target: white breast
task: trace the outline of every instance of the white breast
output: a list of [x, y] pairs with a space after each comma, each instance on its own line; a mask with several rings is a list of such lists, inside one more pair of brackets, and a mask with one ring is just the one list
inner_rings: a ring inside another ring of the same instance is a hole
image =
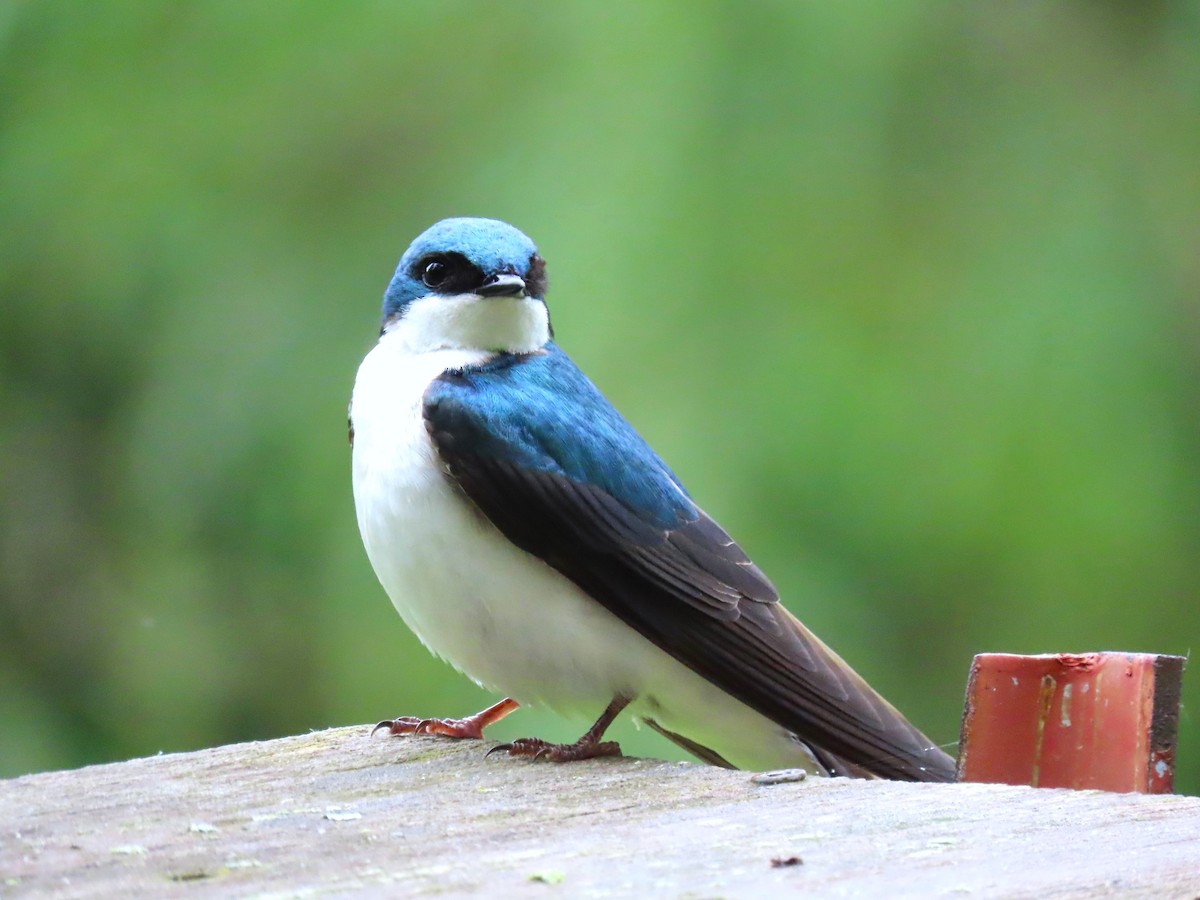
[[453, 348], [413, 353], [398, 334], [385, 334], [359, 367], [352, 400], [354, 495], [359, 526], [369, 559], [399, 614], [427, 647], [480, 684], [525, 703], [542, 704], [590, 722], [617, 694], [638, 695], [633, 709], [716, 750], [746, 768], [811, 765], [810, 754], [783, 729], [744, 706], [687, 669], [616, 618], [555, 570], [511, 544], [451, 485], [426, 431], [422, 411], [425, 388], [446, 369], [482, 363], [491, 353]]
[[354, 494], [359, 525], [367, 553], [380, 580], [403, 619], [426, 646], [483, 685], [525, 701], [600, 711], [612, 698], [614, 686], [607, 659], [585, 659], [579, 648], [567, 649], [547, 636], [582, 634], [610, 615], [551, 568], [512, 545], [454, 488], [445, 473], [425, 428], [422, 412], [424, 391], [432, 380], [448, 368], [483, 363], [491, 354], [481, 351], [450, 349], [411, 354], [391, 335], [385, 335], [360, 366], [352, 400]]

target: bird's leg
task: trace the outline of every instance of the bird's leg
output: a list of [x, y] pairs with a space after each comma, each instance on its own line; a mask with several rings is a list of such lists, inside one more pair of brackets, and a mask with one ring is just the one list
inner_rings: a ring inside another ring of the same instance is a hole
[[458, 738], [482, 739], [484, 728], [499, 721], [519, 707], [519, 703], [511, 698], [507, 698], [480, 712], [462, 719], [419, 718], [411, 716], [405, 716], [392, 720], [384, 720], [373, 729], [372, 734], [385, 728], [391, 735], [416, 734], [424, 734]]
[[535, 760], [544, 759], [554, 762], [568, 762], [603, 756], [621, 756], [619, 744], [614, 741], [601, 741], [603, 734], [617, 716], [631, 701], [632, 697], [619, 696], [614, 698], [597, 721], [579, 740], [572, 744], [553, 744], [538, 738], [524, 738], [494, 747], [488, 754], [507, 751], [510, 756], [528, 756]]

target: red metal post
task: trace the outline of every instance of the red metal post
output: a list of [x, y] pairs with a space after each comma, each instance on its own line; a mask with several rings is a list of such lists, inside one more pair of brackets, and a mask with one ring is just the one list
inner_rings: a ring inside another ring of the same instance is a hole
[[960, 741], [959, 780], [1125, 792], [1164, 793], [1172, 792], [1182, 673], [1185, 660], [1179, 656], [1102, 652], [1097, 653], [1024, 656], [1009, 654], [981, 654], [974, 658], [969, 680]]

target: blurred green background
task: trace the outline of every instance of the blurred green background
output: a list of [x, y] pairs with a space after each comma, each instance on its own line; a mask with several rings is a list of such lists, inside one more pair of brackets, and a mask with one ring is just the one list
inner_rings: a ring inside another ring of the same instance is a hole
[[[1186, 653], [1200, 637], [1200, 8], [1192, 3], [407, 3], [3, 3], [0, 17], [0, 776], [415, 714], [464, 715], [494, 700], [428, 654], [403, 626], [370, 572], [352, 514], [345, 412], [356, 366], [376, 336], [379, 298], [401, 252], [420, 230], [446, 215], [499, 216], [533, 235], [549, 263], [551, 308], [561, 343], [779, 585], [787, 604], [937, 741], [954, 744], [971, 654], [1116, 649]], [[1200, 792], [1200, 672], [1186, 688], [1178, 789]], [[584, 725], [525, 710], [494, 733], [575, 739]], [[629, 751], [679, 758], [674, 747], [623, 722], [615, 731]]]

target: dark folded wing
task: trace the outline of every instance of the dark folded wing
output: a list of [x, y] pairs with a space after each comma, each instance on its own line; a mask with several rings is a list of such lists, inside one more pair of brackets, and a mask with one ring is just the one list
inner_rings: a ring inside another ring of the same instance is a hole
[[726, 532], [692, 502], [673, 474], [567, 358], [552, 346], [541, 355], [506, 357], [480, 369], [447, 373], [427, 391], [425, 413], [428, 431], [452, 479], [504, 536], [564, 574], [626, 623], [715, 685], [797, 734], [805, 742], [858, 770], [884, 777], [911, 780], [950, 780], [954, 764], [778, 603], [777, 591]]

